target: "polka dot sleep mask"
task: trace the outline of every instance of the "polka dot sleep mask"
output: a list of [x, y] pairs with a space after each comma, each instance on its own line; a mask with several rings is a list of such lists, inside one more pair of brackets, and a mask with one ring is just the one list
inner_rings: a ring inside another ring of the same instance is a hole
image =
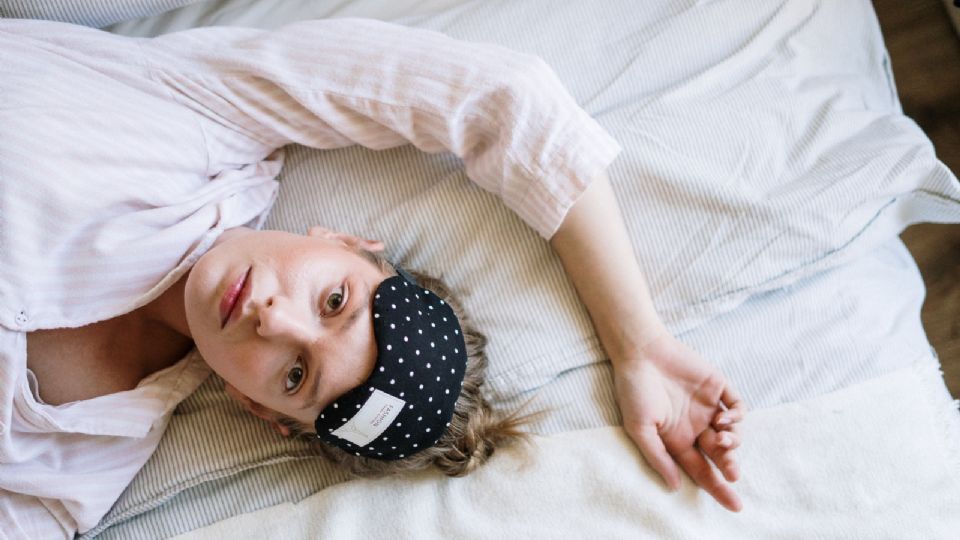
[[467, 357], [462, 329], [456, 316], [448, 304], [427, 289], [420, 287], [411, 275], [397, 267], [400, 274], [384, 280], [376, 289], [373, 302], [373, 326], [378, 352], [374, 371], [364, 383], [346, 393], [322, 410], [315, 422], [317, 436], [326, 442], [356, 455], [383, 460], [395, 460], [410, 456], [434, 445], [449, 426], [462, 386]]

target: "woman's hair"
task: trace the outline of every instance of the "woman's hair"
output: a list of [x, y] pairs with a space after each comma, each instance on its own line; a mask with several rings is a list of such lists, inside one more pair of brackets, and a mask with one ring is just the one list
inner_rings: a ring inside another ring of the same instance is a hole
[[[439, 279], [416, 271], [409, 271], [422, 287], [429, 289], [449, 304], [460, 321], [468, 356], [462, 389], [456, 402], [453, 416], [445, 432], [435, 445], [403, 459], [387, 461], [358, 456], [322, 442], [312, 430], [308, 430], [297, 420], [287, 417], [277, 418], [278, 422], [289, 428], [294, 436], [308, 441], [314, 449], [339, 465], [360, 476], [377, 476], [421, 469], [434, 465], [449, 476], [464, 476], [486, 461], [498, 447], [519, 441], [529, 442], [529, 433], [518, 428], [532, 421], [545, 411], [541, 411], [520, 415], [526, 405], [510, 414], [502, 415], [494, 411], [481, 393], [487, 362], [485, 351], [486, 337], [474, 328], [459, 302]], [[379, 255], [361, 249], [363, 256], [386, 272], [397, 275], [392, 265]]]

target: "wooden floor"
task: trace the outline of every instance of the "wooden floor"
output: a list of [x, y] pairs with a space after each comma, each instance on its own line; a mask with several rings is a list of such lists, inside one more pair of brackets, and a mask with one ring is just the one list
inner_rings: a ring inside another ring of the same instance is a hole
[[[956, 174], [960, 174], [960, 43], [941, 0], [873, 0], [890, 56], [899, 94], [905, 113], [914, 119], [933, 141], [939, 158]], [[960, 225], [921, 224], [908, 228], [901, 236], [917, 261], [927, 288], [927, 297], [922, 314], [924, 327], [942, 363], [948, 387], [955, 398], [960, 398]]]

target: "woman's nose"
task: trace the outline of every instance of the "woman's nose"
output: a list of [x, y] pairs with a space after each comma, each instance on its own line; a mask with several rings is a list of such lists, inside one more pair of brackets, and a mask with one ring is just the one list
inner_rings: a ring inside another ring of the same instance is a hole
[[258, 324], [257, 331], [262, 337], [279, 338], [291, 341], [300, 341], [308, 339], [304, 316], [298, 312], [295, 305], [283, 296], [275, 296], [267, 299], [258, 311]]

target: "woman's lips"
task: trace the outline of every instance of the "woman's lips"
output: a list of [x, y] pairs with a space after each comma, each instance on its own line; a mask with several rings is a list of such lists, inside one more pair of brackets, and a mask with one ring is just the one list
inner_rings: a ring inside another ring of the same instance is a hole
[[219, 307], [221, 319], [221, 329], [223, 329], [229, 321], [239, 305], [241, 305], [251, 269], [249, 269], [227, 288], [221, 301]]

